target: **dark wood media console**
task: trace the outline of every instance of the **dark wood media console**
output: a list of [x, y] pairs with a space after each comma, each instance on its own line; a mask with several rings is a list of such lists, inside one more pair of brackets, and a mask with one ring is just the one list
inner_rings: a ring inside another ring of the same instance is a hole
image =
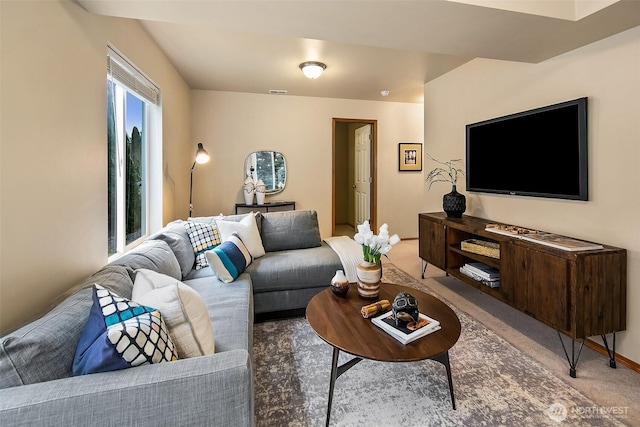
[[[611, 367], [615, 369], [615, 332], [626, 330], [626, 250], [605, 245], [601, 249], [581, 251], [568, 251], [484, 230], [486, 226], [495, 222], [466, 215], [459, 219], [447, 218], [445, 213], [419, 213], [419, 256], [424, 261], [423, 276], [428, 264], [432, 265], [552, 327], [557, 331], [570, 367], [569, 374], [576, 377], [576, 368], [585, 338], [600, 335], [608, 352]], [[500, 270], [500, 287], [492, 288], [460, 272], [460, 267], [470, 262], [479, 262]], [[470, 239], [482, 240], [499, 244], [500, 252], [499, 259], [462, 250], [461, 242]], [[571, 357], [568, 353], [560, 333], [571, 337]], [[610, 351], [606, 336], [613, 333], [613, 343]], [[575, 340], [582, 342], [576, 355]]]

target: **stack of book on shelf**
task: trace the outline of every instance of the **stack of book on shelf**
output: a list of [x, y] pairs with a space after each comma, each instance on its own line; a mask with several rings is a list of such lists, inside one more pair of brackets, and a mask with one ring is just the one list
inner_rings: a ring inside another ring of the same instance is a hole
[[460, 267], [460, 272], [492, 288], [496, 288], [500, 286], [500, 275], [499, 270], [478, 262], [476, 263], [466, 263], [464, 266]]
[[407, 344], [441, 329], [440, 323], [436, 320], [427, 316], [420, 312], [418, 322], [412, 322], [408, 324], [400, 321], [400, 326], [396, 326], [395, 320], [392, 310], [379, 316], [372, 318], [372, 322], [397, 340], [404, 344]]

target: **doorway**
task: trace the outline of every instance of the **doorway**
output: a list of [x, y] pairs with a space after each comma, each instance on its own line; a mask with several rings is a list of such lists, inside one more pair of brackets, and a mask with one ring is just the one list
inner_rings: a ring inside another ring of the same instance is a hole
[[376, 229], [377, 184], [376, 180], [377, 120], [333, 118], [332, 191], [332, 236], [346, 235], [351, 237], [355, 234], [357, 225], [369, 219], [372, 231]]

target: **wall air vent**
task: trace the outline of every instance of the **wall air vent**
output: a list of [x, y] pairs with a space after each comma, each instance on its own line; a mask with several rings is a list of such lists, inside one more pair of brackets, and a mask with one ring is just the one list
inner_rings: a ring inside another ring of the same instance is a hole
[[272, 94], [281, 95], [285, 95], [289, 92], [286, 90], [278, 90], [272, 89], [268, 91], [270, 92], [268, 93]]

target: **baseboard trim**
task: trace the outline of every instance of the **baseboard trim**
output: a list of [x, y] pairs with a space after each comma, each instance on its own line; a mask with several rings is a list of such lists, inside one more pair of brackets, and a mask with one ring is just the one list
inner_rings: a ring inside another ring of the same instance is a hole
[[[619, 363], [632, 370], [640, 374], [640, 364], [616, 353], [615, 357], [616, 363]], [[586, 346], [603, 355], [609, 357], [607, 350], [604, 346], [590, 339], [586, 339], [585, 344]]]

